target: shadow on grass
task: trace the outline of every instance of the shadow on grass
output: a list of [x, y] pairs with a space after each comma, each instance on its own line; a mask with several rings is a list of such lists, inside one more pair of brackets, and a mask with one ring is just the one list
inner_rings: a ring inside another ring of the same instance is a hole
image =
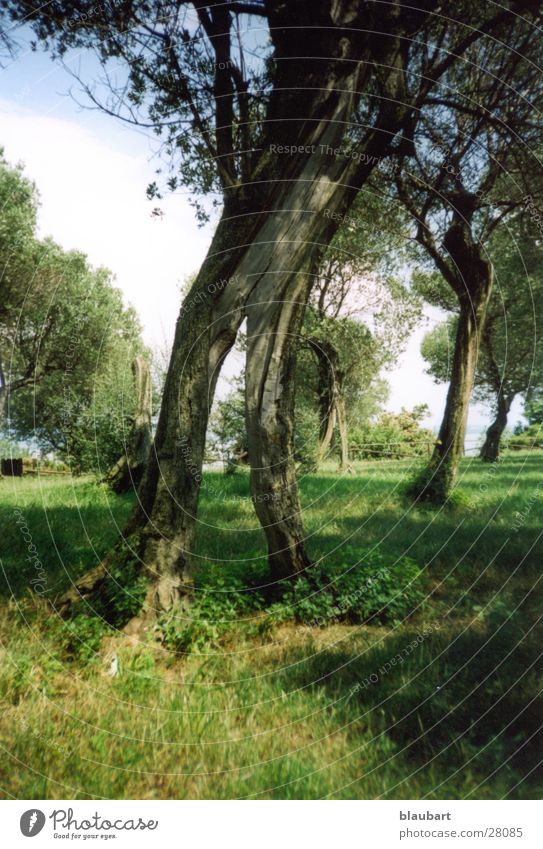
[[[507, 619], [502, 613], [489, 617], [486, 624], [460, 631], [445, 623], [437, 630], [404, 629], [374, 647], [365, 647], [355, 637], [346, 647], [326, 649], [302, 660], [302, 649], [285, 656], [284, 688], [324, 689], [328, 698], [341, 712], [354, 735], [369, 728], [373, 735], [387, 735], [394, 743], [396, 757], [411, 764], [410, 774], [421, 769], [434, 768], [444, 784], [460, 770], [466, 774], [466, 791], [475, 798], [498, 786], [507, 787], [513, 797], [535, 798], [543, 780], [542, 756], [543, 752], [543, 702], [540, 685], [542, 667], [540, 650], [535, 639], [527, 639], [515, 618]], [[477, 785], [488, 781], [487, 791], [478, 790]], [[437, 786], [435, 798], [445, 798]]]
[[[123, 528], [131, 511], [133, 496], [126, 496], [113, 499], [109, 495], [107, 504], [100, 497], [98, 488], [88, 483], [77, 503], [67, 495], [65, 503], [53, 505], [35, 503], [23, 503], [18, 514], [14, 513], [15, 505], [0, 507], [0, 536], [2, 540], [2, 568], [0, 572], [0, 597], [21, 597], [35, 586], [46, 597], [55, 595], [68, 587], [73, 580], [97, 564], [119, 538], [119, 529]], [[45, 593], [41, 588], [45, 584]]]

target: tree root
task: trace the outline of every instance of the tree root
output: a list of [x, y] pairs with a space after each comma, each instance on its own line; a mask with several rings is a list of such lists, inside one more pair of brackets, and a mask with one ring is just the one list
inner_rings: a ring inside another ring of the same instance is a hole
[[[183, 580], [182, 576], [173, 574], [153, 575], [149, 582], [140, 610], [122, 622], [117, 621], [111, 607], [111, 600], [108, 596], [107, 580], [110, 575], [111, 558], [104, 561], [75, 581], [67, 591], [53, 599], [50, 604], [54, 611], [64, 619], [70, 618], [82, 602], [88, 602], [89, 614], [95, 602], [97, 609], [96, 613], [132, 638], [142, 639], [150, 634], [155, 628], [160, 615], [177, 607], [189, 608], [193, 594], [193, 585], [191, 581]], [[146, 570], [140, 569], [140, 577], [144, 577]]]
[[98, 593], [108, 574], [107, 565], [107, 561], [103, 561], [95, 568], [87, 572], [80, 578], [71, 585], [70, 589], [61, 595], [54, 598], [51, 604], [55, 611], [63, 618], [69, 618], [72, 612], [73, 606], [82, 601], [89, 600]]

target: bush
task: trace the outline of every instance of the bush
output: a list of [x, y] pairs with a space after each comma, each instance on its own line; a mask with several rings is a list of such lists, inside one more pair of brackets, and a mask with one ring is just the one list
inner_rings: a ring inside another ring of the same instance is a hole
[[207, 585], [197, 590], [194, 601], [188, 609], [179, 608], [161, 619], [159, 623], [164, 645], [170, 650], [184, 654], [194, 650], [199, 651], [218, 645], [223, 637], [250, 611], [265, 609], [266, 616], [256, 630], [268, 630], [275, 625], [291, 620], [319, 627], [342, 621], [357, 624], [371, 622], [375, 623], [396, 624], [409, 617], [425, 599], [425, 589], [420, 570], [415, 562], [406, 557], [395, 560], [390, 556], [374, 551], [366, 552], [347, 547], [344, 552], [357, 564], [353, 567], [339, 564], [315, 565], [303, 576], [294, 581], [285, 581], [278, 585], [283, 594], [280, 601], [266, 607], [264, 595], [254, 592], [242, 592], [242, 582], [220, 580], [213, 584], [213, 590]]
[[383, 623], [397, 623], [410, 616], [426, 596], [420, 570], [414, 561], [406, 557], [395, 560], [391, 557], [375, 551], [367, 552], [347, 548], [346, 552], [359, 562], [354, 566], [320, 564], [312, 567], [307, 575], [285, 585], [285, 591], [281, 604], [295, 620], [319, 626], [329, 624], [334, 620], [362, 623], [372, 620]]
[[217, 579], [212, 589], [206, 586], [196, 590], [194, 600], [188, 609], [179, 608], [160, 619], [159, 626], [165, 647], [175, 652], [187, 653], [194, 649], [198, 651], [217, 644], [222, 636], [235, 625], [239, 617], [251, 610], [258, 609], [262, 604], [262, 597], [257, 593], [242, 592], [242, 585], [237, 581], [231, 579], [228, 583], [223, 579]]
[[93, 660], [99, 651], [102, 639], [109, 630], [107, 623], [98, 616], [82, 612], [76, 614], [65, 623], [66, 633], [66, 651], [72, 659], [87, 663]]
[[520, 432], [515, 429], [515, 434], [508, 439], [507, 447], [513, 450], [529, 450], [535, 448], [543, 448], [543, 425], [535, 423], [529, 426]]
[[84, 662], [90, 662], [99, 651], [102, 638], [113, 629], [122, 628], [129, 620], [140, 612], [147, 590], [147, 580], [140, 574], [135, 561], [123, 560], [122, 551], [110, 562], [107, 575], [95, 597], [87, 603], [81, 602], [75, 605], [70, 619], [64, 624], [67, 634], [66, 650], [69, 656]]
[[29, 458], [32, 456], [30, 450], [24, 444], [10, 438], [6, 435], [4, 436], [0, 435], [0, 456], [3, 458]]
[[387, 458], [399, 458], [409, 456], [423, 456], [428, 454], [428, 449], [435, 441], [435, 434], [427, 428], [421, 427], [420, 422], [426, 417], [428, 410], [427, 405], [418, 405], [411, 412], [404, 409], [399, 413], [383, 413], [375, 422], [352, 428], [349, 437], [351, 456], [356, 459]]
[[109, 563], [106, 577], [100, 591], [99, 597], [93, 606], [98, 615], [102, 616], [104, 620], [116, 628], [121, 628], [132, 618], [140, 612], [147, 592], [147, 580], [139, 572], [136, 561], [123, 561], [122, 555], [115, 558]]

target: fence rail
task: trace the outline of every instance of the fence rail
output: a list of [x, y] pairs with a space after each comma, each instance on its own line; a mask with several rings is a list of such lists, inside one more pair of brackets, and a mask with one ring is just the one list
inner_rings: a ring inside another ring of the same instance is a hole
[[[350, 459], [365, 459], [359, 455], [370, 455], [380, 457], [387, 456], [394, 459], [401, 459], [402, 455], [395, 447], [400, 446], [407, 448], [425, 448], [427, 455], [430, 456], [438, 440], [416, 440], [412, 442], [404, 440], [393, 441], [370, 442], [357, 446], [352, 446], [349, 450]], [[44, 466], [35, 458], [6, 458], [0, 460], [0, 472], [2, 476], [11, 477], [18, 477], [26, 475], [64, 476], [73, 473], [73, 469], [67, 468], [61, 469]], [[468, 455], [470, 451], [478, 453], [482, 439], [475, 439], [465, 440], [464, 455]], [[216, 461], [217, 465], [222, 461]], [[467, 446], [471, 443], [472, 447]]]
[[[399, 457], [399, 452], [394, 450], [394, 446], [400, 446], [411, 449], [420, 447], [425, 449], [429, 457], [437, 443], [437, 440], [417, 440], [410, 442], [406, 440], [393, 441], [382, 442], [369, 442], [356, 446], [350, 447], [349, 452], [352, 459], [360, 459], [358, 455], [371, 453], [378, 456], [382, 456], [387, 453], [395, 457]], [[481, 438], [465, 440], [464, 445], [464, 455], [466, 455], [471, 451], [478, 452], [481, 444]], [[472, 447], [468, 447], [470, 442]]]

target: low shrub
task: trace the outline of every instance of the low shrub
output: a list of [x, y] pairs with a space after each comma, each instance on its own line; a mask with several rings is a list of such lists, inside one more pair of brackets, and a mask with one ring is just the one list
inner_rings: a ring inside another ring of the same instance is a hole
[[287, 583], [281, 604], [298, 621], [316, 625], [328, 625], [334, 620], [362, 623], [371, 621], [392, 624], [409, 617], [425, 598], [425, 592], [421, 572], [416, 563], [407, 557], [393, 558], [377, 551], [361, 552], [353, 549], [352, 554], [359, 562], [354, 566], [320, 564], [313, 566], [307, 574], [296, 581]]
[[110, 630], [108, 625], [101, 617], [84, 612], [80, 612], [73, 615], [65, 624], [64, 640], [66, 653], [72, 659], [84, 663], [88, 663], [96, 657], [100, 649], [102, 639]]
[[543, 429], [542, 425], [537, 423], [531, 425], [519, 433], [516, 433], [508, 439], [506, 447], [512, 450], [529, 450], [535, 448], [543, 449]]
[[243, 615], [262, 606], [263, 600], [259, 594], [252, 592], [244, 592], [240, 582], [232, 580], [217, 579], [213, 589], [206, 586], [196, 589], [194, 599], [189, 608], [178, 608], [159, 619], [159, 626], [163, 643], [167, 649], [180, 653], [188, 653], [194, 650], [199, 651], [218, 644], [221, 637], [234, 626]]
[[123, 559], [123, 552], [118, 552], [109, 562], [107, 576], [93, 599], [86, 603], [81, 602], [74, 607], [72, 614], [64, 625], [67, 655], [83, 662], [90, 662], [100, 649], [102, 638], [113, 629], [122, 628], [128, 621], [139, 613], [143, 604], [147, 590], [147, 580], [139, 572], [136, 561]]
[[126, 559], [124, 552], [118, 552], [108, 562], [107, 574], [93, 607], [97, 614], [115, 628], [121, 628], [132, 618], [140, 612], [146, 595], [148, 583], [146, 578], [140, 574], [136, 560]]
[[392, 413], [388, 412], [381, 414], [377, 420], [357, 427], [352, 427], [349, 436], [350, 455], [355, 459], [364, 459], [399, 458], [413, 456], [427, 456], [435, 441], [435, 434], [430, 430], [421, 426], [421, 421], [428, 415], [428, 409], [426, 405], [418, 405], [411, 411], [402, 409], [400, 413]]
[[317, 627], [341, 621], [357, 624], [364, 623], [396, 624], [411, 616], [425, 599], [425, 588], [420, 569], [414, 561], [404, 556], [396, 560], [380, 552], [346, 548], [344, 552], [358, 562], [353, 566], [338, 564], [316, 564], [295, 581], [284, 581], [277, 585], [282, 599], [268, 606], [261, 593], [244, 591], [240, 582], [219, 582], [212, 590], [206, 586], [198, 590], [190, 607], [183, 609], [179, 608], [161, 619], [159, 625], [164, 645], [174, 652], [185, 653], [195, 650], [200, 651], [219, 644], [222, 637], [235, 626], [250, 612], [265, 610], [265, 618], [258, 622], [257, 632], [269, 631], [276, 625], [291, 620]]

